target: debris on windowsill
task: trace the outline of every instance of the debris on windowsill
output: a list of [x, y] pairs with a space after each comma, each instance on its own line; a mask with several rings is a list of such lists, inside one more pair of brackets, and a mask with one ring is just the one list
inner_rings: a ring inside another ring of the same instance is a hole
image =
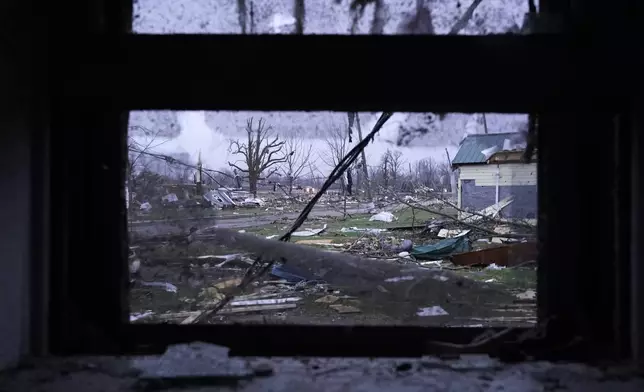
[[357, 313], [361, 313], [361, 310], [353, 306], [348, 305], [336, 304], [334, 305], [330, 305], [329, 308], [335, 309], [338, 313], [342, 314]]
[[165, 353], [155, 361], [151, 362], [135, 361], [138, 366], [142, 371], [138, 380], [138, 387], [145, 389], [155, 389], [155, 390], [179, 387], [184, 388], [211, 385], [237, 385], [239, 381], [252, 378], [255, 373], [246, 360], [228, 357], [229, 348], [221, 346], [199, 342], [194, 342], [189, 344], [182, 344], [169, 346]]
[[449, 313], [445, 311], [442, 307], [438, 306], [431, 306], [433, 307], [420, 308], [416, 314], [421, 317], [434, 316], [442, 316], [449, 315]]

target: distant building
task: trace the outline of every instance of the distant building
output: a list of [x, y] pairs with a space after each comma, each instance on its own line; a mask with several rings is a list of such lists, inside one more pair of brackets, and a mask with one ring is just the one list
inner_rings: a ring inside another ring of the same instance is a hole
[[526, 145], [519, 133], [502, 133], [500, 134], [483, 134], [469, 135], [462, 141], [459, 149], [452, 162], [452, 168], [458, 171], [457, 190], [458, 204], [459, 208], [467, 210], [480, 210], [496, 203], [511, 195], [515, 200], [501, 211], [501, 216], [508, 218], [537, 219], [537, 171], [536, 156], [528, 163], [523, 163], [521, 159]]

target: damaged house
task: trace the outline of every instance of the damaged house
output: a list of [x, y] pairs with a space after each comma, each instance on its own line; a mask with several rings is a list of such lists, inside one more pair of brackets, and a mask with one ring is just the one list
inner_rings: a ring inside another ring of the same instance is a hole
[[519, 133], [500, 133], [498, 134], [479, 134], [469, 135], [462, 141], [459, 149], [452, 162], [452, 168], [458, 172], [457, 193], [459, 209], [478, 211], [495, 204], [509, 197], [513, 199], [512, 203], [503, 208], [500, 215], [505, 218], [528, 219], [537, 219], [537, 170], [536, 155], [529, 163], [525, 163], [521, 160], [525, 147], [525, 141], [523, 135]]

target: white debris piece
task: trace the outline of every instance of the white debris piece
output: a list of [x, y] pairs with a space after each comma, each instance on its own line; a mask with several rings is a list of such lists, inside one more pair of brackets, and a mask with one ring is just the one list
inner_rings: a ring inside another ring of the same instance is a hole
[[261, 207], [263, 207], [265, 202], [262, 199], [258, 198], [246, 198], [243, 203], [245, 205], [253, 205]]
[[282, 304], [290, 302], [296, 302], [302, 299], [298, 297], [288, 297], [290, 298], [268, 299], [246, 300], [234, 301], [230, 303], [230, 306], [243, 306], [264, 305], [269, 305]]
[[522, 134], [518, 134], [517, 137], [509, 138], [504, 139], [503, 150], [504, 151], [511, 151], [522, 150], [526, 148], [527, 142], [525, 138], [526, 137], [519, 136]]
[[150, 210], [152, 207], [150, 203], [146, 202], [145, 202], [140, 205], [140, 209], [146, 211]]
[[398, 254], [398, 257], [405, 258], [409, 258], [410, 255], [409, 252], [403, 251]]
[[369, 221], [374, 221], [391, 222], [393, 221], [397, 218], [390, 212], [383, 211], [370, 217]]
[[425, 261], [418, 263], [422, 266], [426, 267], [431, 266], [435, 266], [440, 267], [443, 261], [441, 260], [437, 260], [433, 261]]
[[502, 225], [501, 226], [497, 226], [492, 230], [495, 232], [502, 235], [507, 234], [509, 234], [513, 232], [512, 228], [510, 226]]
[[294, 19], [291, 15], [287, 15], [279, 13], [278, 14], [274, 14], [270, 23], [270, 28], [274, 34], [289, 34], [293, 29], [296, 22], [295, 17]]
[[483, 215], [492, 218], [496, 218], [501, 210], [511, 204], [514, 200], [513, 196], [509, 196], [501, 200], [497, 203], [490, 206], [480, 211], [478, 211], [478, 215], [463, 213], [467, 217], [463, 219], [464, 222], [469, 223], [482, 219], [483, 218], [479, 215]]
[[340, 231], [344, 233], [351, 232], [366, 232], [372, 234], [377, 234], [388, 231], [386, 230], [388, 229], [378, 228], [362, 228], [354, 227], [346, 228], [342, 227]]
[[497, 146], [493, 146], [491, 147], [483, 150], [480, 152], [484, 155], [486, 160], [488, 159], [494, 154], [499, 151], [500, 151], [500, 148]]
[[168, 202], [176, 202], [179, 200], [176, 194], [174, 193], [170, 193], [162, 197], [162, 200]]
[[134, 322], [141, 319], [145, 318], [153, 314], [153, 312], [149, 311], [148, 312], [140, 313], [135, 313], [131, 314], [129, 320], [130, 322]]
[[417, 311], [417, 315], [421, 317], [432, 316], [437, 316], [448, 315], [448, 313], [444, 309], [439, 306], [433, 306], [431, 307], [421, 308], [420, 307], [418, 313]]
[[396, 282], [413, 280], [415, 278], [412, 276], [400, 276], [402, 277], [398, 277], [390, 278], [386, 279], [385, 282]]
[[292, 233], [291, 236], [298, 237], [308, 237], [317, 235], [321, 233], [326, 230], [327, 226], [327, 224], [326, 224], [320, 229], [314, 229], [304, 230]]
[[516, 295], [517, 298], [520, 299], [528, 300], [533, 299], [536, 297], [536, 293], [534, 290], [530, 289]]
[[130, 273], [133, 274], [137, 273], [139, 271], [141, 263], [139, 259], [135, 259], [130, 262], [129, 267]]
[[455, 229], [455, 230], [442, 229], [438, 232], [437, 236], [441, 238], [454, 238], [463, 236], [469, 233], [472, 230], [459, 230]]
[[494, 263], [493, 263], [489, 265], [484, 269], [489, 270], [502, 270], [506, 268], [507, 267], [499, 266]]

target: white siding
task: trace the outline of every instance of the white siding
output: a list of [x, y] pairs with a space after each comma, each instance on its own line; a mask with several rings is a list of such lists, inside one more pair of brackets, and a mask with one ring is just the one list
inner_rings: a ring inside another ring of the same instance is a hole
[[496, 186], [497, 182], [497, 167], [499, 171], [499, 186], [537, 185], [537, 167], [536, 163], [525, 164], [517, 163], [506, 163], [504, 164], [487, 164], [467, 166], [460, 167], [459, 187], [460, 189], [460, 180], [475, 180], [477, 186]]

